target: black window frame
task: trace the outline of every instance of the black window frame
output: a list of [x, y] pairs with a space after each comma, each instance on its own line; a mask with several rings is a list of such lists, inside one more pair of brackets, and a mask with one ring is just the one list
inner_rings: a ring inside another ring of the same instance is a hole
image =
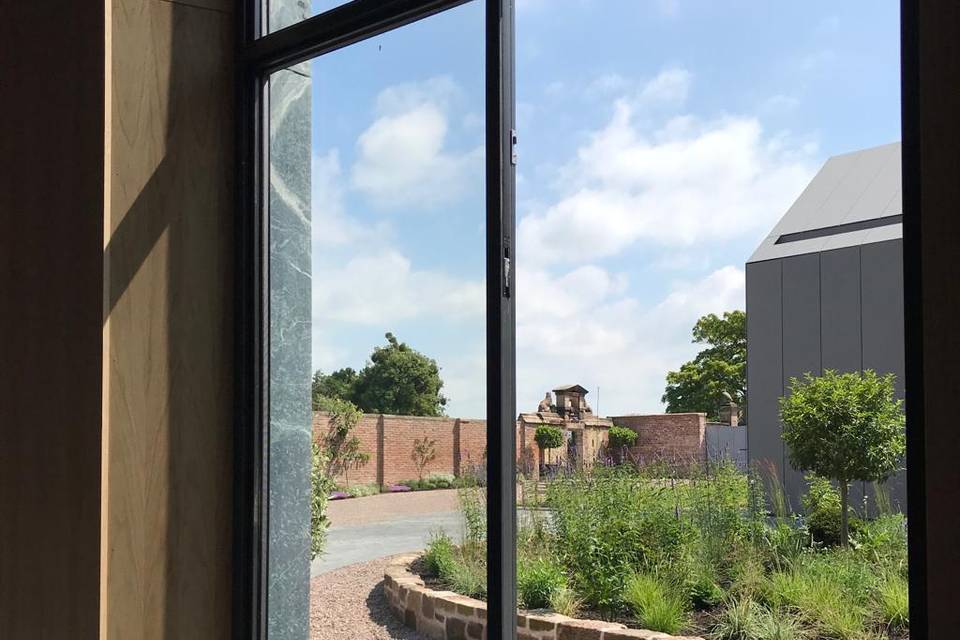
[[267, 512], [269, 431], [267, 333], [268, 322], [267, 225], [268, 182], [266, 175], [269, 124], [266, 91], [269, 74], [470, 2], [483, 2], [485, 39], [486, 287], [488, 546], [488, 638], [514, 638], [516, 634], [515, 541], [516, 526], [515, 365], [515, 320], [513, 250], [515, 227], [515, 172], [512, 152], [515, 139], [514, 76], [514, 0], [354, 0], [267, 35], [262, 0], [242, 0], [238, 11], [237, 118], [237, 188], [235, 338], [235, 388], [233, 637], [266, 640], [266, 551], [269, 516]]

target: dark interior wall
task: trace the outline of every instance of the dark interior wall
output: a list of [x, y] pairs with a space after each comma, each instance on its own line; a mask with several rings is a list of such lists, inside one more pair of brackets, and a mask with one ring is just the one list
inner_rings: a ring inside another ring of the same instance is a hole
[[960, 214], [960, 90], [960, 4], [953, 0], [928, 0], [924, 2], [902, 1], [903, 38], [901, 44], [903, 67], [904, 231], [905, 324], [907, 340], [907, 381], [908, 478], [912, 492], [926, 494], [926, 502], [910, 501], [911, 626], [928, 632], [918, 637], [953, 638], [960, 627], [960, 609], [957, 605], [956, 580], [960, 566], [960, 446], [957, 427], [958, 391], [960, 387], [960, 332], [956, 331], [960, 308]]
[[102, 247], [104, 96], [104, 3], [0, 2], [0, 128], [0, 412], [0, 638], [23, 639], [95, 638], [98, 629], [102, 341]]

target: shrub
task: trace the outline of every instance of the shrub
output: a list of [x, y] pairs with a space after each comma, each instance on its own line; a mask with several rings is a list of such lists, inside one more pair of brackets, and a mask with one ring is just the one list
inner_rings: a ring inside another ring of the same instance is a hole
[[807, 492], [801, 499], [805, 510], [807, 528], [815, 541], [828, 546], [839, 545], [841, 534], [841, 501], [839, 492], [835, 489], [828, 479], [809, 475], [805, 477], [809, 484]]
[[461, 557], [454, 563], [445, 579], [453, 591], [461, 594], [480, 599], [485, 599], [487, 592], [487, 575], [485, 563], [477, 559]]
[[546, 425], [541, 425], [537, 427], [534, 438], [536, 442], [541, 449], [553, 449], [562, 446], [564, 438], [563, 430], [557, 427]]
[[461, 487], [458, 491], [458, 499], [461, 511], [464, 516], [466, 542], [474, 544], [480, 543], [486, 540], [486, 489], [481, 487]]
[[854, 546], [867, 561], [886, 568], [904, 571], [907, 566], [907, 530], [905, 517], [900, 513], [890, 515], [883, 515], [872, 521], [865, 523], [857, 533]]
[[311, 489], [311, 521], [310, 525], [311, 541], [311, 559], [315, 558], [321, 554], [326, 540], [326, 533], [329, 523], [326, 513], [327, 504], [330, 497], [330, 493], [334, 486], [332, 479], [326, 473], [327, 462], [324, 449], [318, 443], [312, 443]]
[[517, 571], [517, 581], [518, 599], [521, 606], [528, 609], [543, 609], [551, 606], [551, 598], [554, 592], [567, 587], [567, 579], [563, 567], [554, 560], [542, 559], [520, 560]]
[[898, 629], [907, 628], [909, 621], [909, 597], [907, 580], [899, 574], [887, 574], [878, 584], [876, 592], [876, 610], [881, 622], [886, 626]]
[[440, 530], [431, 533], [431, 537], [423, 558], [426, 569], [429, 573], [442, 579], [448, 579], [452, 573], [455, 562], [455, 547], [452, 541], [444, 531]]
[[615, 450], [619, 450], [625, 447], [629, 448], [635, 444], [637, 437], [637, 433], [628, 428], [617, 426], [612, 426], [608, 432], [608, 438], [609, 446]]
[[651, 574], [638, 573], [628, 578], [623, 594], [623, 599], [634, 613], [640, 625], [649, 630], [672, 634], [678, 633], [688, 622], [688, 616], [683, 598], [676, 593], [671, 585]]

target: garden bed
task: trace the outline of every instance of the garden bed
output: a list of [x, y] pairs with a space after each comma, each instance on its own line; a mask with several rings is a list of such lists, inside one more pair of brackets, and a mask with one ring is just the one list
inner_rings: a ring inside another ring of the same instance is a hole
[[[830, 530], [840, 513], [829, 483], [817, 483], [808, 500], [810, 517], [766, 513], [760, 483], [727, 466], [675, 480], [664, 476], [664, 470], [604, 469], [551, 483], [546, 492], [552, 518], [534, 518], [518, 532], [518, 600], [525, 610], [548, 609], [573, 619], [599, 619], [623, 626], [724, 640], [853, 640], [909, 637], [906, 571], [906, 527], [902, 515], [890, 513], [860, 524], [851, 548], [830, 546]], [[486, 550], [482, 493], [463, 492], [460, 503], [468, 529], [459, 545], [440, 533], [430, 541], [418, 578], [423, 585], [482, 600], [486, 597]]]
[[[434, 640], [480, 640], [486, 638], [487, 607], [485, 602], [449, 591], [434, 589], [412, 571], [411, 566], [419, 560], [418, 554], [396, 557], [387, 567], [384, 577], [384, 591], [392, 613], [408, 627]], [[695, 637], [681, 637], [643, 629], [628, 629], [626, 625], [610, 621], [575, 619], [552, 612], [520, 611], [517, 616], [517, 628], [518, 640], [666, 640], [672, 638], [676, 640], [703, 640]]]

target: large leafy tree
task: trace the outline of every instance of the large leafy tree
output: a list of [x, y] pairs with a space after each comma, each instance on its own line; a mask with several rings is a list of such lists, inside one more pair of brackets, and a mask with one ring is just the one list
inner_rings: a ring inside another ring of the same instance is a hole
[[312, 384], [312, 400], [314, 410], [318, 410], [324, 398], [345, 400], [350, 401], [353, 396], [353, 389], [358, 376], [356, 371], [348, 367], [326, 374], [319, 370], [314, 373]]
[[894, 399], [894, 376], [890, 374], [882, 377], [870, 369], [860, 373], [839, 373], [826, 369], [822, 376], [805, 375], [803, 379], [791, 378], [789, 395], [780, 399], [780, 413], [784, 428], [782, 436], [787, 446], [791, 466], [838, 482], [841, 496], [841, 543], [846, 546], [848, 539], [848, 491], [850, 482], [855, 480], [883, 482], [899, 470], [905, 451], [905, 434], [902, 401]]
[[374, 348], [367, 366], [358, 373], [348, 367], [328, 374], [317, 371], [313, 379], [313, 405], [315, 410], [320, 409], [324, 399], [339, 399], [353, 403], [363, 413], [382, 413], [398, 415], [442, 416], [447, 400], [441, 393], [443, 384], [436, 361], [413, 349], [405, 343], [399, 342], [392, 333], [386, 333], [387, 345]]
[[746, 398], [746, 313], [738, 310], [724, 313], [720, 316], [712, 314], [701, 317], [693, 328], [693, 343], [707, 345], [693, 360], [683, 364], [678, 371], [672, 371], [667, 374], [667, 386], [661, 401], [666, 403], [668, 413], [695, 412], [704, 412], [712, 419], [718, 419], [719, 406], [732, 401], [744, 409]]

